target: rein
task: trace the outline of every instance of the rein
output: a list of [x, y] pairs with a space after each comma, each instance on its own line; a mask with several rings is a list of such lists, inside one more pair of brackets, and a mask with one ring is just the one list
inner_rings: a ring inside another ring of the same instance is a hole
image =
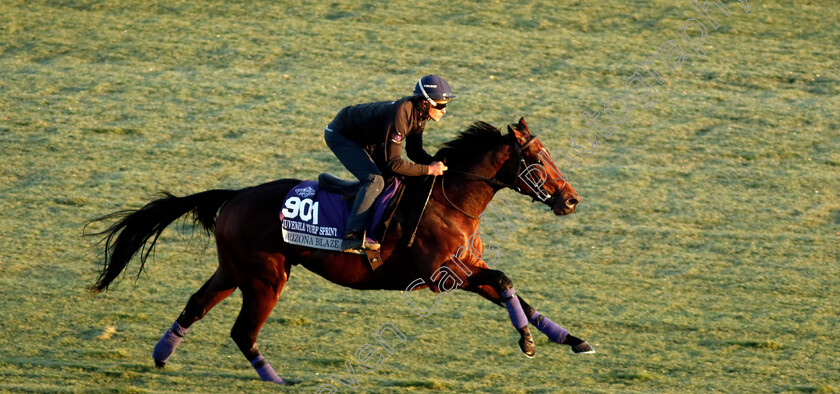
[[450, 200], [446, 194], [444, 184], [444, 178], [441, 178], [441, 191], [446, 201], [454, 208], [466, 216], [472, 219], [479, 220], [480, 218], [476, 216], [470, 214], [465, 211], [457, 206]]
[[452, 173], [461, 175], [465, 177], [472, 178], [476, 180], [482, 181], [486, 183], [491, 186], [495, 186], [501, 188], [509, 188], [517, 192], [521, 192], [521, 188], [515, 185], [502, 182], [495, 179], [482, 176], [472, 173], [464, 171], [458, 170], [447, 170], [448, 173]]

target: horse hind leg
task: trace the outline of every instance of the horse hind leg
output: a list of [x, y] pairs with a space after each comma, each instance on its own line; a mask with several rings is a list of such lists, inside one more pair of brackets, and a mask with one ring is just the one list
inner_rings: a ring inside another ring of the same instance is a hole
[[231, 331], [231, 336], [243, 354], [259, 375], [261, 380], [286, 385], [291, 383], [282, 379], [259, 351], [256, 341], [259, 332], [277, 301], [284, 285], [288, 279], [290, 264], [281, 262], [273, 264], [279, 268], [285, 268], [281, 273], [279, 269], [270, 274], [258, 275], [250, 278], [247, 284], [243, 283], [240, 287], [243, 295], [243, 302], [241, 310]]
[[153, 358], [157, 367], [162, 368], [172, 355], [191, 325], [202, 318], [213, 307], [232, 293], [236, 287], [230, 275], [227, 275], [219, 268], [204, 285], [195, 293], [191, 297], [181, 314], [154, 347]]

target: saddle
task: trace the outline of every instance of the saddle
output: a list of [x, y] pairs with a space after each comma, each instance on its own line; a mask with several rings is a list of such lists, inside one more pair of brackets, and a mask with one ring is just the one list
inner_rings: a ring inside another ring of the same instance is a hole
[[[357, 181], [348, 181], [328, 173], [321, 173], [316, 181], [304, 181], [292, 188], [283, 200], [283, 207], [279, 215], [282, 222], [283, 241], [292, 244], [327, 250], [341, 251], [341, 242], [343, 238], [345, 225], [357, 193], [362, 184]], [[397, 177], [389, 178], [383, 191], [377, 198], [368, 217], [368, 221], [365, 227], [369, 237], [378, 241], [382, 240], [393, 217], [402, 194], [402, 183]]]
[[354, 199], [362, 183], [358, 181], [349, 181], [328, 173], [321, 173], [318, 178], [318, 184], [321, 190], [342, 195], [342, 199]]

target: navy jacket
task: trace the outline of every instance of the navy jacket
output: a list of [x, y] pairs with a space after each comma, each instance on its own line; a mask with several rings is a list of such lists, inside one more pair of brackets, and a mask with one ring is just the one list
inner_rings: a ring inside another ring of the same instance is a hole
[[[410, 96], [394, 101], [375, 102], [350, 106], [342, 108], [328, 127], [359, 144], [371, 156], [378, 168], [384, 172], [409, 176], [427, 175], [429, 166], [434, 158], [424, 150], [422, 144], [422, 136], [426, 121], [421, 119], [421, 113], [415, 108]], [[407, 155], [415, 164], [402, 159], [402, 147], [405, 143]]]

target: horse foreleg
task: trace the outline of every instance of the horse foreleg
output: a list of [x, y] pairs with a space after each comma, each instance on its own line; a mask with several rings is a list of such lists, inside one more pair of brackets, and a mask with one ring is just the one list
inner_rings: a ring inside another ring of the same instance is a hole
[[[595, 352], [587, 342], [569, 333], [569, 331], [546, 317], [529, 305], [522, 297], [517, 295], [518, 300], [526, 316], [528, 316], [528, 321], [549, 338], [553, 342], [570, 346], [573, 352], [578, 354]], [[481, 295], [491, 301], [501, 306], [503, 298], [498, 291], [491, 286], [487, 285], [479, 285], [472, 289], [468, 289]]]
[[194, 294], [190, 298], [186, 306], [180, 315], [155, 346], [152, 354], [156, 367], [163, 368], [182, 340], [188, 329], [193, 323], [201, 319], [211, 308], [230, 295], [236, 287], [226, 274], [218, 270], [211, 278]]
[[545, 335], [553, 342], [570, 346], [574, 352], [579, 354], [586, 353], [593, 353], [595, 352], [587, 342], [569, 333], [570, 332], [558, 324], [552, 321], [530, 306], [522, 298], [518, 296], [524, 310], [529, 317], [529, 322]]
[[[528, 358], [534, 358], [536, 347], [529, 329], [527, 316], [519, 299], [516, 295], [514, 290], [512, 281], [501, 271], [478, 267], [473, 266], [468, 269], [477, 271], [470, 274], [462, 286], [466, 290], [473, 292], [477, 292], [499, 305], [503, 305], [508, 311], [511, 322], [514, 328], [520, 333], [519, 348]], [[492, 294], [492, 298], [487, 296]]]
[[273, 278], [259, 275], [249, 280], [249, 284], [240, 286], [243, 296], [243, 302], [241, 310], [231, 331], [232, 338], [246, 358], [255, 369], [262, 380], [280, 384], [290, 384], [282, 379], [259, 351], [256, 341], [259, 332], [268, 317], [279, 297], [281, 291], [288, 278], [290, 265], [286, 264], [284, 272], [278, 272], [279, 276]]

